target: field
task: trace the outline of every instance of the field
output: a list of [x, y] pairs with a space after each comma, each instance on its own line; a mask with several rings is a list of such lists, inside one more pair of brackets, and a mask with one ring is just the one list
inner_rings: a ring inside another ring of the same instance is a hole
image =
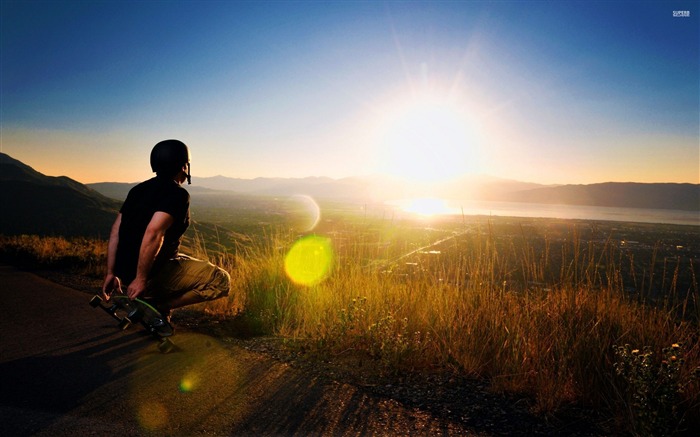
[[[227, 300], [212, 302], [199, 308], [211, 316], [230, 321], [242, 334], [282, 336], [288, 347], [313, 359], [333, 359], [388, 375], [438, 372], [487, 379], [494, 390], [528, 395], [539, 413], [555, 413], [564, 406], [574, 404], [594, 408], [617, 420], [620, 427], [641, 435], [663, 435], [700, 426], [700, 363], [698, 265], [700, 258], [700, 228], [691, 226], [494, 217], [422, 218], [379, 206], [320, 203], [321, 217], [306, 204], [277, 199], [222, 199], [213, 197], [193, 206], [194, 223], [186, 241], [189, 252], [212, 260], [230, 270], [235, 288]], [[103, 242], [27, 237], [2, 237], [0, 249], [4, 256], [34, 264], [82, 265], [84, 274], [101, 275]]]

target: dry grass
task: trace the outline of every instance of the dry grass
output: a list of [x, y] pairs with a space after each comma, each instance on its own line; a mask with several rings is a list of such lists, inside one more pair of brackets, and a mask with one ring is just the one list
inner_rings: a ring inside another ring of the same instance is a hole
[[77, 273], [100, 278], [104, 273], [107, 245], [105, 241], [81, 238], [69, 239], [61, 237], [44, 237], [23, 235], [17, 236], [8, 236], [0, 235], [0, 258], [13, 264], [31, 268], [61, 268]]
[[[364, 353], [388, 372], [442, 370], [489, 378], [495, 390], [524, 393], [535, 397], [537, 410], [551, 413], [566, 404], [574, 402], [616, 412], [630, 420], [633, 415], [627, 412], [631, 384], [615, 375], [615, 345], [647, 346], [660, 357], [663, 349], [675, 343], [683, 344], [685, 359], [678, 382], [682, 387], [680, 411], [699, 416], [700, 389], [691, 374], [700, 364], [700, 347], [697, 322], [677, 316], [698, 298], [697, 284], [682, 300], [667, 299], [664, 305], [652, 305], [626, 296], [621, 266], [626, 260], [609, 242], [594, 248], [574, 238], [568, 245], [557, 248], [556, 258], [548, 242], [544, 251], [505, 238], [496, 244], [497, 237], [488, 231], [463, 237], [458, 254], [410, 275], [390, 274], [381, 269], [367, 269], [365, 261], [376, 254], [349, 241], [336, 255], [334, 269], [329, 279], [312, 287], [302, 287], [289, 280], [283, 268], [285, 254], [295, 238], [279, 234], [242, 256], [225, 259], [236, 282], [237, 308], [246, 307], [242, 315], [251, 331], [283, 336], [322, 354]], [[673, 274], [674, 269], [655, 274]]]

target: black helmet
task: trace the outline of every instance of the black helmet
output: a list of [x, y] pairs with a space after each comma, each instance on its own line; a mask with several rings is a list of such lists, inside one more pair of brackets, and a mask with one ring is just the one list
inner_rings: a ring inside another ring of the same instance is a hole
[[174, 176], [186, 165], [188, 169], [187, 175], [188, 183], [191, 183], [190, 166], [190, 155], [188, 147], [182, 142], [174, 139], [162, 141], [155, 145], [151, 152], [150, 161], [152, 171], [165, 176]]

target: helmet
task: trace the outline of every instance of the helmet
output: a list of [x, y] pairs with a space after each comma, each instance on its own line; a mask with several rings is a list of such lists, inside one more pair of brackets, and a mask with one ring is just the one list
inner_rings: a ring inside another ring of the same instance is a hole
[[150, 160], [152, 171], [162, 175], [169, 176], [175, 175], [186, 165], [188, 170], [187, 175], [188, 183], [191, 183], [190, 166], [190, 155], [188, 147], [182, 142], [174, 139], [158, 142], [151, 151]]

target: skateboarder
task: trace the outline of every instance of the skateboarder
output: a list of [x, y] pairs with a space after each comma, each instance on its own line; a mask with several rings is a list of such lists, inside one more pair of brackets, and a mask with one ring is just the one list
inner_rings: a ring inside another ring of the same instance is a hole
[[151, 151], [150, 162], [155, 177], [139, 184], [131, 189], [117, 216], [112, 228], [108, 245], [107, 270], [102, 289], [103, 297], [107, 300], [113, 291], [122, 291], [122, 285], [126, 286], [126, 293], [130, 299], [140, 298], [150, 300], [164, 317], [163, 324], [169, 322], [171, 309], [227, 296], [230, 290], [230, 276], [226, 271], [206, 261], [196, 259], [179, 253], [181, 239], [189, 224], [189, 193], [182, 185], [186, 179], [191, 184], [189, 148], [180, 141], [171, 139], [159, 142]]

